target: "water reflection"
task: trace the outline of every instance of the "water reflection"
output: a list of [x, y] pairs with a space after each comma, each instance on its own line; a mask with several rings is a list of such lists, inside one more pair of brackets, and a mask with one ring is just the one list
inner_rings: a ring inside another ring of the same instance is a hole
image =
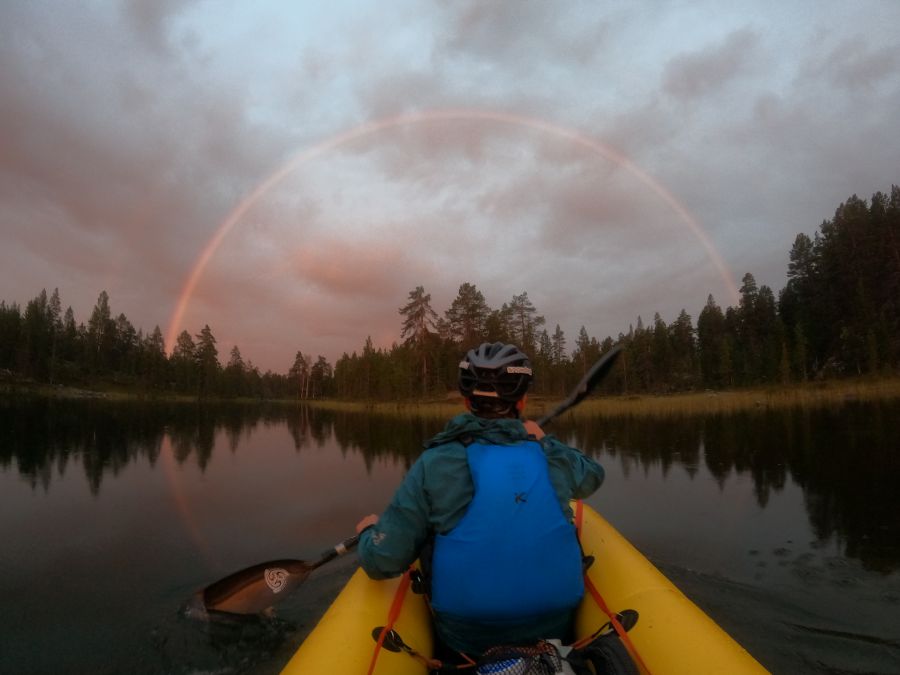
[[596, 455], [618, 457], [626, 474], [636, 468], [660, 467], [663, 477], [677, 464], [693, 478], [702, 464], [723, 489], [731, 474], [749, 474], [752, 478], [755, 498], [761, 509], [791, 481], [802, 488], [811, 529], [819, 540], [836, 539], [847, 556], [860, 559], [867, 568], [887, 573], [900, 567], [900, 493], [895, 489], [900, 480], [900, 405], [896, 401], [869, 404], [851, 403], [835, 408], [763, 410], [726, 415], [658, 419], [636, 418], [599, 419], [579, 418], [566, 428], [574, 444]]
[[[761, 509], [791, 481], [802, 488], [810, 526], [818, 540], [835, 539], [848, 556], [860, 559], [868, 568], [888, 573], [900, 565], [900, 501], [895, 486], [900, 483], [900, 404], [894, 403], [850, 403], [838, 408], [767, 410], [706, 417], [605, 419], [586, 417], [558, 421], [555, 431], [567, 441], [608, 462], [618, 461], [626, 477], [632, 472], [659, 468], [665, 479], [676, 466], [692, 479], [705, 469], [724, 491], [727, 478], [736, 474], [751, 476], [755, 498]], [[442, 419], [327, 411], [272, 405], [204, 405], [22, 399], [0, 401], [0, 468], [14, 468], [34, 489], [51, 490], [55, 475], [62, 476], [75, 458], [95, 496], [105, 480], [116, 475], [130, 463], [145, 457], [152, 466], [158, 460], [165, 436], [169, 437], [178, 463], [193, 463], [203, 471], [212, 461], [217, 434], [224, 434], [233, 453], [260, 426], [286, 425], [297, 451], [336, 441], [343, 454], [361, 453], [369, 470], [383, 457], [409, 467], [421, 451], [421, 443], [442, 428]]]
[[232, 450], [237, 450], [242, 434], [249, 434], [260, 424], [284, 423], [291, 420], [286, 409], [266, 406], [213, 406], [166, 403], [134, 403], [99, 401], [76, 401], [36, 398], [32, 399], [0, 400], [0, 467], [7, 468], [14, 462], [21, 476], [34, 488], [50, 489], [55, 471], [62, 478], [72, 458], [77, 459], [83, 468], [92, 494], [98, 494], [105, 477], [115, 476], [131, 462], [144, 457], [154, 466], [159, 456], [164, 436], [168, 435], [172, 442], [175, 458], [180, 464], [192, 460], [203, 470], [211, 460], [217, 430], [222, 429], [230, 440]]

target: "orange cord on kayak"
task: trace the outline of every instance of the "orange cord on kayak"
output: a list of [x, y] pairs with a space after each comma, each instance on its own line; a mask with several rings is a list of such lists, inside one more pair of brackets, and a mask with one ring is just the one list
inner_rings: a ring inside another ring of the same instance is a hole
[[404, 600], [407, 591], [411, 583], [410, 570], [407, 570], [402, 577], [393, 599], [385, 625], [382, 629], [378, 638], [367, 673], [371, 675], [374, 671], [378, 657], [387, 634], [391, 631], [396, 620], [399, 616]]
[[[380, 631], [367, 674], [371, 675], [374, 671], [376, 663], [386, 637], [392, 633], [394, 624], [400, 614], [406, 593], [412, 583], [412, 574], [415, 568], [411, 566], [404, 574], [395, 593], [385, 626]], [[438, 660], [424, 656], [404, 643], [395, 635], [401, 649], [409, 655], [421, 662], [430, 669], [439, 669], [444, 665]]]
[[[639, 653], [622, 625], [618, 619], [616, 613], [612, 612], [606, 603], [596, 587], [585, 571], [584, 578], [585, 586], [602, 611], [606, 614], [615, 631], [626, 646], [644, 672], [650, 675], [651, 672], [642, 659]], [[575, 520], [576, 530], [580, 539], [583, 521], [583, 503], [580, 499], [576, 501]], [[579, 641], [572, 646], [578, 647], [583, 646]]]

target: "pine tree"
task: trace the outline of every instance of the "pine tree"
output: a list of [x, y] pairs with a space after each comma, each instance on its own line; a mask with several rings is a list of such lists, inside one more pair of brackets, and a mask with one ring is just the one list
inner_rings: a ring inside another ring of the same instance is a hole
[[[295, 390], [297, 394], [297, 399], [304, 399], [308, 398], [309, 392], [309, 374], [310, 364], [299, 349], [296, 353], [293, 364], [289, 370], [289, 378], [296, 380]], [[345, 353], [343, 359], [349, 359]]]
[[582, 325], [579, 331], [578, 337], [576, 341], [576, 348], [573, 354], [572, 360], [576, 363], [581, 377], [585, 375], [590, 364], [591, 364], [597, 359], [591, 353], [591, 340], [585, 327]]
[[205, 325], [198, 335], [195, 350], [195, 361], [197, 365], [198, 383], [198, 396], [202, 398], [207, 397], [215, 391], [220, 367], [218, 360], [218, 352], [215, 339], [209, 326]]
[[55, 382], [57, 374], [60, 344], [63, 329], [61, 303], [58, 288], [54, 288], [48, 303], [47, 314], [49, 333], [49, 353], [47, 354], [48, 360], [48, 377], [51, 384]]
[[47, 376], [47, 366], [50, 349], [51, 335], [52, 331], [46, 290], [42, 289], [40, 293], [27, 304], [22, 320], [22, 329], [17, 358], [19, 371], [27, 376], [43, 381]]
[[509, 323], [512, 338], [525, 353], [533, 353], [535, 348], [538, 328], [545, 324], [545, 318], [537, 314], [537, 310], [528, 297], [527, 291], [519, 295], [514, 295], [508, 307]]
[[512, 312], [510, 306], [505, 302], [500, 309], [492, 311], [487, 318], [485, 328], [485, 338], [487, 342], [495, 342], [508, 343], [514, 340], [512, 328]]
[[[533, 363], [535, 372], [540, 373], [540, 379], [536, 378], [533, 385], [533, 390], [537, 393], [545, 395], [554, 392], [555, 376], [554, 369], [552, 368], [553, 358], [553, 345], [552, 338], [545, 329], [541, 329], [537, 338], [537, 348]], [[534, 350], [531, 354], [535, 354]]]
[[5, 301], [0, 301], [0, 369], [12, 371], [16, 366], [16, 356], [19, 347], [22, 319], [19, 306], [14, 303], [6, 305]]
[[60, 342], [60, 358], [67, 362], [74, 362], [78, 358], [78, 354], [81, 353], [80, 336], [75, 320], [73, 309], [70, 305], [66, 310], [62, 323], [63, 327]]
[[231, 349], [228, 362], [223, 373], [224, 379], [225, 395], [233, 397], [239, 397], [244, 395], [248, 392], [245, 383], [245, 375], [246, 367], [239, 348], [236, 344]]
[[886, 361], [895, 366], [900, 365], [900, 186], [892, 185], [891, 193], [885, 206], [883, 236], [885, 255], [885, 268], [882, 275], [883, 292], [885, 300], [881, 310], [884, 321]]
[[653, 375], [653, 362], [652, 333], [645, 328], [641, 317], [639, 314], [629, 342], [629, 363], [631, 376], [630, 381], [632, 389], [638, 391], [649, 391], [652, 385]]
[[759, 290], [755, 311], [757, 338], [760, 348], [760, 358], [757, 370], [754, 375], [754, 381], [778, 382], [782, 348], [782, 344], [785, 340], [785, 331], [777, 313], [775, 297], [770, 287], [763, 285]]
[[557, 323], [552, 337], [552, 361], [553, 365], [558, 367], [563, 365], [566, 360], [566, 338], [559, 324]]
[[404, 318], [400, 337], [405, 338], [405, 344], [413, 349], [417, 355], [422, 367], [422, 390], [423, 394], [427, 392], [428, 384], [428, 364], [429, 356], [428, 349], [432, 334], [436, 334], [436, 322], [438, 317], [430, 304], [431, 298], [430, 294], [426, 294], [422, 285], [409, 292], [408, 303], [398, 311]]
[[701, 377], [705, 386], [714, 387], [724, 385], [721, 369], [726, 336], [724, 315], [711, 294], [710, 294], [705, 305], [698, 318], [697, 335]]
[[749, 384], [758, 380], [761, 369], [762, 357], [761, 337], [763, 333], [758, 306], [759, 296], [759, 289], [752, 273], [746, 273], [742, 279], [739, 304], [733, 315], [733, 333], [736, 337], [734, 357], [736, 373], [740, 379], [741, 384]]
[[124, 314], [120, 313], [113, 322], [114, 326], [110, 347], [110, 363], [113, 370], [126, 373], [133, 376], [136, 371], [136, 354], [139, 343], [138, 335], [134, 327]]
[[193, 390], [197, 382], [196, 374], [197, 370], [195, 360], [196, 348], [192, 336], [184, 329], [176, 339], [171, 359], [172, 368], [178, 390], [185, 392]]
[[670, 380], [679, 390], [692, 387], [695, 381], [696, 365], [696, 348], [694, 330], [691, 318], [683, 308], [675, 321], [669, 327], [669, 343], [671, 351], [671, 364], [672, 374]]
[[144, 344], [145, 364], [144, 375], [149, 385], [153, 388], [159, 388], [165, 386], [167, 379], [167, 362], [164, 338], [158, 325], [156, 325], [150, 335], [145, 339]]
[[457, 297], [453, 301], [445, 314], [448, 337], [464, 348], [468, 349], [477, 345], [486, 331], [486, 325], [491, 312], [482, 293], [478, 290], [474, 284], [464, 283], [459, 288]]
[[108, 293], [104, 290], [100, 294], [88, 322], [87, 339], [88, 365], [93, 374], [105, 374], [109, 369], [109, 361], [115, 336], [115, 325], [111, 317], [111, 312]]
[[324, 356], [319, 355], [316, 362], [312, 367], [310, 372], [311, 394], [312, 398], [321, 398], [328, 395], [330, 385], [333, 375], [332, 368]]

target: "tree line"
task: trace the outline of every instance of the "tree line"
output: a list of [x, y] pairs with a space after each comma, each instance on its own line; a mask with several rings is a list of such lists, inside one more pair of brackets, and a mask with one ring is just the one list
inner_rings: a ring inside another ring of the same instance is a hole
[[710, 294], [695, 323], [684, 308], [670, 325], [657, 313], [647, 325], [639, 315], [627, 331], [599, 340], [582, 327], [571, 343], [558, 323], [552, 328], [524, 291], [493, 309], [474, 283], [464, 282], [448, 308], [439, 315], [423, 285], [414, 288], [399, 311], [401, 340], [387, 348], [376, 348], [368, 337], [360, 351], [342, 355], [333, 366], [322, 355], [315, 359], [298, 351], [286, 374], [262, 373], [234, 347], [225, 366], [219, 362], [215, 339], [208, 325], [194, 336], [183, 330], [169, 357], [158, 326], [147, 335], [135, 330], [123, 313], [112, 319], [107, 293], [102, 292], [87, 324], [76, 324], [71, 308], [62, 313], [58, 291], [42, 292], [24, 308], [0, 302], [0, 370], [45, 382], [83, 383], [106, 379], [163, 391], [190, 393], [200, 397], [321, 398], [384, 400], [444, 396], [455, 388], [459, 359], [466, 350], [483, 341], [514, 342], [531, 355], [537, 376], [532, 390], [538, 395], [559, 396], [567, 393], [600, 355], [617, 343], [625, 349], [621, 363], [602, 386], [606, 393], [659, 393], [697, 389], [780, 384], [851, 375], [894, 373], [900, 363], [900, 187], [893, 185], [889, 195], [878, 191], [869, 202], [854, 195], [838, 207], [832, 219], [824, 221], [814, 235], [797, 234], [790, 251], [786, 286], [776, 295], [768, 285], [758, 286], [751, 272], [743, 276], [738, 305], [722, 309]]
[[113, 316], [107, 291], [101, 292], [86, 325], [77, 322], [70, 306], [63, 312], [58, 288], [48, 296], [45, 288], [25, 306], [24, 312], [16, 303], [0, 302], [0, 379], [22, 379], [54, 385], [85, 386], [110, 385], [153, 393], [184, 394], [201, 398], [290, 398], [298, 388], [287, 376], [267, 371], [263, 373], [249, 361], [245, 362], [237, 345], [233, 349], [225, 366], [220, 362], [216, 339], [207, 324], [195, 336], [183, 330], [169, 356], [159, 325], [147, 334], [136, 328], [123, 313]]
[[684, 308], [670, 325], [657, 313], [648, 325], [640, 318], [624, 332], [598, 340], [582, 327], [572, 344], [557, 323], [552, 329], [524, 292], [494, 310], [488, 306], [482, 293], [471, 283], [462, 284], [455, 299], [441, 316], [432, 308], [430, 296], [421, 285], [409, 293], [407, 304], [400, 308], [403, 342], [387, 350], [376, 350], [369, 339], [360, 354], [343, 355], [334, 366], [334, 395], [350, 398], [399, 398], [425, 393], [440, 394], [454, 387], [459, 357], [465, 350], [482, 341], [514, 342], [531, 355], [537, 376], [532, 390], [537, 394], [560, 396], [568, 392], [602, 353], [618, 343], [625, 350], [620, 365], [602, 386], [607, 393], [660, 393], [698, 389], [784, 384], [850, 375], [891, 374], [900, 366], [900, 187], [893, 185], [890, 194], [876, 192], [869, 202], [854, 195], [838, 207], [833, 218], [823, 222], [813, 237], [798, 233], [789, 254], [788, 281], [777, 297], [769, 286], [759, 286], [751, 272], [743, 276], [737, 305], [722, 309], [710, 294], [695, 323]]

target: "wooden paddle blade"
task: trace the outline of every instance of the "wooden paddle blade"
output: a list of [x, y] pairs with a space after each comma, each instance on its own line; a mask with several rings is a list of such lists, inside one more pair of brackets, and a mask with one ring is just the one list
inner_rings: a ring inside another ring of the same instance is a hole
[[210, 619], [210, 612], [244, 615], [259, 614], [269, 609], [299, 586], [313, 570], [354, 549], [359, 542], [359, 535], [354, 535], [323, 553], [319, 560], [312, 562], [289, 559], [276, 560], [254, 565], [226, 577], [197, 592], [188, 602], [182, 611], [190, 618], [205, 620]]
[[201, 592], [203, 607], [208, 611], [226, 612], [236, 614], [258, 614], [273, 606], [286, 597], [305, 580], [314, 567], [304, 561], [284, 559], [257, 564], [230, 575], [210, 585]]

